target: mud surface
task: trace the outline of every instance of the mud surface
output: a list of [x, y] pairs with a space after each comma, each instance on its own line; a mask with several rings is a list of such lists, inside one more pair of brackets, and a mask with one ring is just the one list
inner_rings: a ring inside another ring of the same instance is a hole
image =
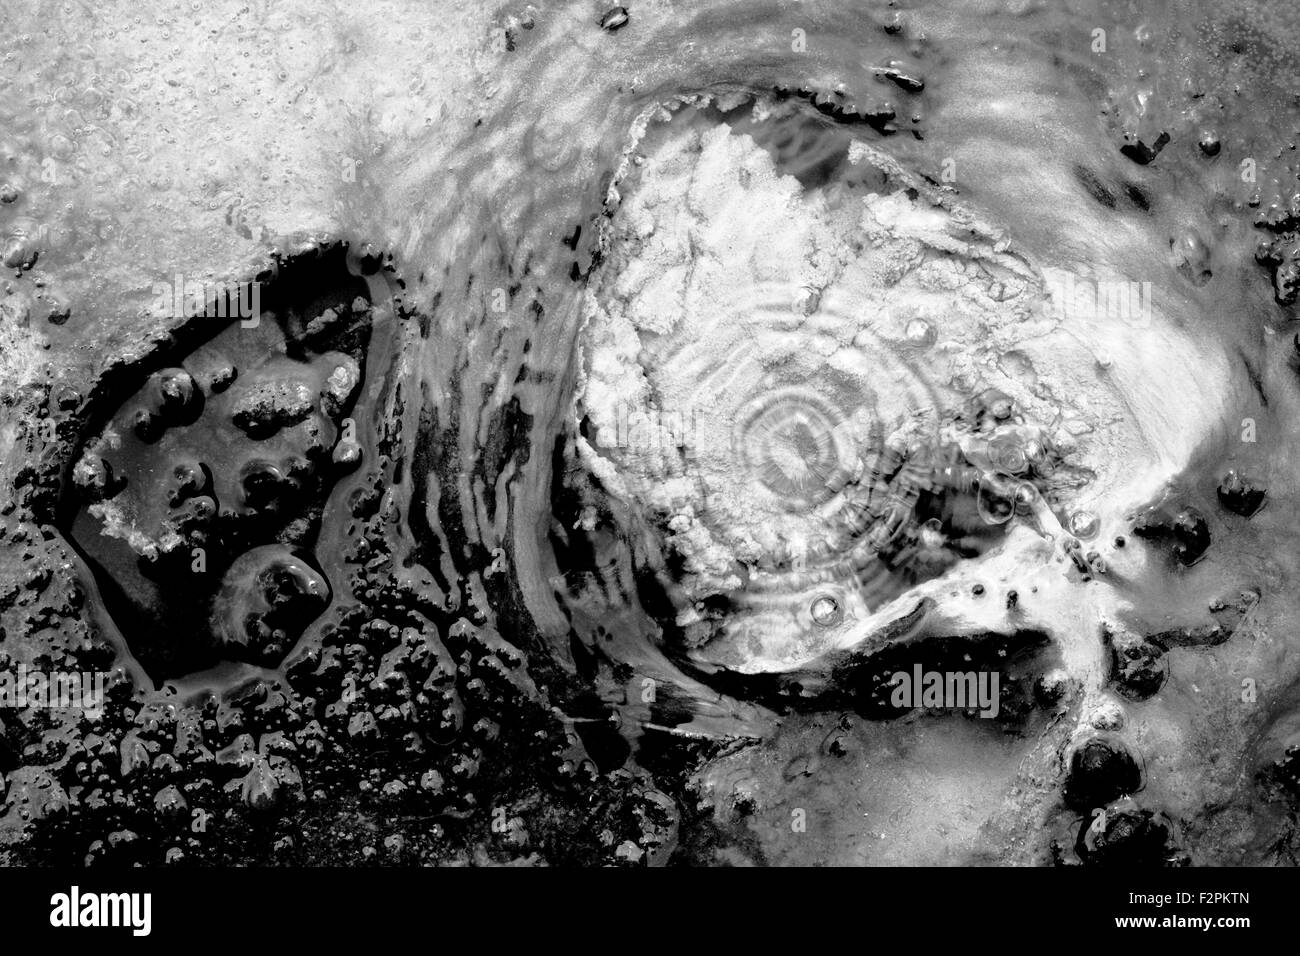
[[1300, 416], [1300, 186], [1293, 91], [1300, 20], [1287, 3], [782, 3], [590, 5], [154, 3], [108, 7], [9, 0], [0, 15], [0, 483], [0, 855], [6, 863], [701, 865], [795, 864], [1294, 865], [1300, 760], [1295, 454]]

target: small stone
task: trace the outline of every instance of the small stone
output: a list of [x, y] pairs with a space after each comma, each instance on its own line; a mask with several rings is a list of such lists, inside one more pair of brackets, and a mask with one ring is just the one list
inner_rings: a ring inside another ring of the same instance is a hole
[[1201, 558], [1210, 545], [1211, 539], [1206, 519], [1197, 509], [1189, 507], [1179, 512], [1174, 521], [1174, 531], [1179, 543], [1175, 549], [1175, 554], [1183, 565], [1191, 565]]
[[644, 851], [631, 840], [627, 840], [619, 845], [615, 852], [616, 858], [625, 862], [636, 863], [640, 861], [644, 855]]
[[1124, 725], [1124, 714], [1122, 709], [1115, 701], [1103, 701], [1096, 706], [1088, 722], [1093, 728], [1102, 731], [1117, 731], [1122, 729]]
[[374, 715], [369, 711], [360, 711], [349, 718], [348, 729], [349, 737], [355, 740], [369, 740], [378, 739], [379, 731]]
[[280, 795], [281, 786], [268, 761], [258, 757], [250, 771], [243, 780], [240, 789], [244, 803], [253, 810], [264, 811], [274, 807]]
[[349, 356], [342, 356], [328, 378], [322, 392], [322, 410], [333, 419], [339, 417], [360, 380], [360, 370], [358, 364]]
[[104, 460], [87, 449], [81, 458], [73, 468], [72, 476], [74, 484], [80, 489], [84, 491], [91, 497], [100, 497], [105, 493], [109, 482], [108, 468]]
[[214, 393], [218, 394], [225, 391], [235, 380], [237, 376], [237, 370], [235, 366], [227, 364], [213, 371], [209, 377], [209, 389]]
[[149, 443], [156, 442], [166, 430], [164, 424], [160, 418], [146, 409], [139, 409], [133, 415], [131, 421], [133, 431], [140, 440]]
[[236, 401], [232, 411], [232, 422], [252, 438], [266, 438], [280, 428], [295, 424], [309, 418], [316, 400], [310, 388], [301, 381], [281, 381], [261, 381], [245, 388]]
[[444, 788], [444, 779], [438, 771], [434, 770], [428, 770], [422, 776], [420, 780], [420, 788], [426, 792], [433, 795], [442, 795]]
[[616, 31], [628, 24], [630, 18], [628, 10], [625, 7], [620, 6], [609, 9], [603, 16], [600, 21], [601, 28], [610, 32]]
[[1252, 517], [1263, 506], [1266, 496], [1266, 490], [1248, 477], [1241, 474], [1234, 470], [1229, 470], [1218, 487], [1217, 494], [1219, 502], [1226, 510], [1243, 517]]
[[892, 82], [900, 88], [910, 93], [921, 93], [924, 89], [925, 83], [923, 77], [902, 70], [897, 63], [891, 63], [889, 67], [877, 71], [878, 75]]
[[361, 460], [362, 450], [359, 444], [355, 442], [341, 441], [333, 448], [332, 459], [335, 464], [344, 468], [350, 468], [354, 466]]
[[188, 807], [187, 801], [175, 785], [168, 785], [162, 789], [155, 795], [154, 802], [157, 812], [164, 817], [175, 818], [184, 815]]
[[1166, 680], [1166, 668], [1162, 649], [1137, 635], [1125, 630], [1118, 630], [1108, 635], [1112, 654], [1111, 677], [1121, 694], [1133, 700], [1144, 700], [1154, 695]]
[[74, 409], [81, 403], [81, 394], [75, 387], [66, 384], [60, 386], [56, 391], [54, 397], [58, 409], [64, 411], [69, 411]]
[[1039, 676], [1035, 684], [1035, 694], [1042, 703], [1049, 705], [1057, 704], [1065, 698], [1071, 686], [1071, 680], [1067, 671], [1062, 668], [1055, 668]]

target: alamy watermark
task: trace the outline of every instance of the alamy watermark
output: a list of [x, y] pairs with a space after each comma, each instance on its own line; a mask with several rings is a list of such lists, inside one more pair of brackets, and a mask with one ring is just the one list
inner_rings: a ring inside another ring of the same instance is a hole
[[261, 315], [261, 282], [254, 280], [231, 287], [194, 278], [187, 278], [178, 272], [171, 282], [158, 282], [152, 286], [156, 311], [175, 319], [190, 318], [198, 316], [227, 319], [239, 319], [242, 327], [254, 328], [259, 324]]
[[613, 429], [606, 425], [599, 428], [596, 438], [597, 445], [607, 448], [615, 447], [633, 454], [668, 453], [681, 450], [694, 455], [705, 443], [700, 413], [693, 408], [682, 411], [662, 412], [658, 410], [631, 406], [623, 401], [616, 406]]
[[915, 664], [911, 672], [901, 671], [894, 674], [890, 682], [893, 688], [890, 700], [893, 706], [908, 709], [915, 708], [964, 710], [978, 708], [979, 717], [994, 718], [1000, 711], [999, 672], [954, 672], [924, 671], [920, 664]]
[[25, 664], [19, 664], [15, 671], [0, 671], [0, 708], [79, 709], [94, 720], [103, 714], [106, 675], [102, 672], [47, 672], [28, 669]]
[[50, 899], [51, 910], [49, 920], [51, 926], [57, 928], [129, 928], [134, 936], [140, 937], [151, 935], [151, 892], [83, 892], [78, 885], [71, 885], [69, 892], [53, 894]]
[[1046, 283], [1053, 300], [1053, 316], [1063, 320], [1091, 320], [1110, 319], [1143, 328], [1151, 324], [1153, 317], [1152, 283], [1147, 281], [1089, 279], [1064, 270], [1045, 270]]

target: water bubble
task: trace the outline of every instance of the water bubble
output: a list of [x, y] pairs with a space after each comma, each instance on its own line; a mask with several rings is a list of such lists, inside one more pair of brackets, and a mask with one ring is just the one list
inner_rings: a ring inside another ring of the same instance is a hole
[[1010, 437], [1000, 437], [990, 441], [988, 447], [988, 457], [994, 468], [1007, 474], [1016, 475], [1023, 473], [1028, 465], [1028, 460], [1025, 450], [1018, 441]]
[[830, 627], [840, 622], [843, 616], [842, 610], [837, 600], [829, 595], [821, 595], [814, 599], [810, 607], [810, 612], [814, 623], [821, 627]]
[[996, 525], [1010, 521], [1016, 511], [1014, 486], [1003, 479], [988, 475], [980, 477], [977, 497], [977, 509], [980, 516], [987, 524]]
[[1080, 539], [1089, 539], [1095, 536], [1099, 528], [1099, 520], [1097, 516], [1089, 511], [1081, 510], [1073, 513], [1069, 516], [1067, 527], [1071, 534]]
[[1051, 449], [1039, 441], [1033, 440], [1026, 446], [1026, 453], [1035, 474], [1041, 478], [1049, 478], [1055, 473], [1057, 465], [1056, 459]]
[[1016, 513], [1023, 516], [1032, 513], [1040, 497], [1037, 487], [1025, 480], [1016, 485], [1013, 495]]
[[908, 322], [905, 331], [906, 340], [912, 345], [921, 348], [927, 348], [937, 340], [937, 332], [931, 323], [924, 319], [916, 318]]
[[797, 290], [791, 309], [798, 315], [809, 316], [816, 312], [820, 306], [821, 290], [811, 287], [805, 287]]

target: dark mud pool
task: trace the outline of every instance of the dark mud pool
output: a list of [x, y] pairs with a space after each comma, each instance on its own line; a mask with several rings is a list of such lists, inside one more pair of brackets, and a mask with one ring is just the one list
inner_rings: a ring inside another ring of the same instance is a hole
[[1300, 9], [1287, 2], [730, 2], [686, 4], [141, 3], [126, 8], [7, 0], [0, 14], [0, 629], [0, 857], [13, 864], [769, 864], [1294, 865], [1300, 800], [1300, 479], [1300, 160]]

